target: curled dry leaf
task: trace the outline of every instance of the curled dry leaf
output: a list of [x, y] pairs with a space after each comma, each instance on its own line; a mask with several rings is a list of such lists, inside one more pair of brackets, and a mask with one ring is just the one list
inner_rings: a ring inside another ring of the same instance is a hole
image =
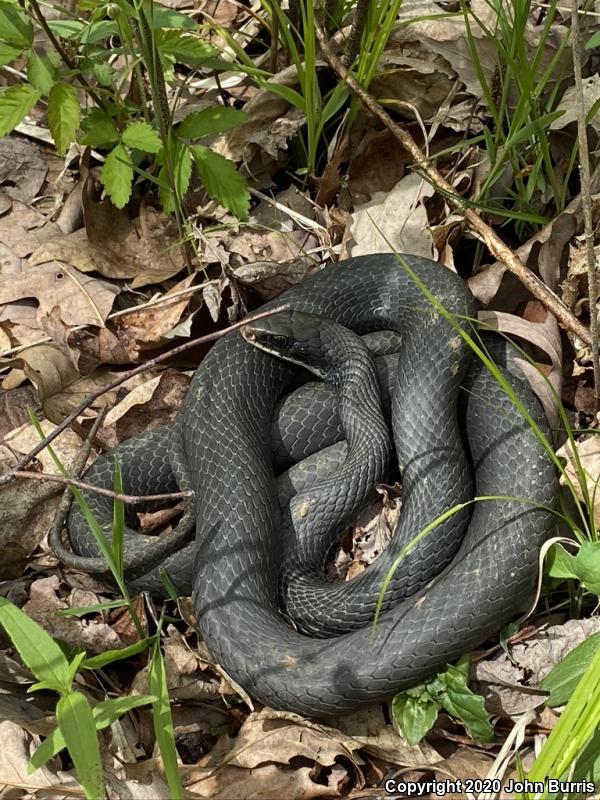
[[97, 371], [91, 376], [81, 376], [70, 357], [54, 344], [39, 344], [25, 349], [5, 364], [22, 369], [25, 375], [34, 385], [45, 415], [47, 419], [57, 424], [61, 422], [85, 397], [110, 381], [112, 376], [105, 371]]
[[503, 651], [493, 658], [480, 661], [473, 665], [471, 674], [474, 680], [473, 690], [483, 695], [486, 701], [486, 706], [490, 712], [508, 716], [521, 713], [529, 709], [538, 708], [542, 705], [546, 694], [536, 690], [540, 683], [552, 669], [556, 665], [572, 650], [585, 639], [600, 630], [600, 620], [596, 618], [582, 620], [569, 620], [563, 624], [549, 626], [541, 628], [532, 636], [511, 646], [509, 656]]
[[28, 768], [29, 760], [41, 742], [39, 737], [30, 735], [18, 725], [8, 720], [3, 720], [0, 724], [0, 734], [3, 744], [0, 756], [0, 785], [13, 788], [14, 792], [5, 796], [10, 797], [32, 798], [38, 796], [38, 791], [46, 797], [50, 796], [56, 800], [63, 800], [83, 795], [82, 787], [67, 773], [58, 771], [53, 761], [30, 774]]
[[370, 253], [401, 252], [432, 258], [433, 254], [433, 244], [424, 201], [434, 193], [432, 186], [416, 173], [411, 173], [400, 180], [389, 193], [377, 192], [370, 201], [358, 207], [349, 219], [347, 233], [353, 242], [347, 244], [348, 256], [356, 256]]
[[146, 205], [141, 206], [138, 219], [131, 220], [125, 211], [118, 210], [107, 200], [96, 203], [89, 198], [88, 193], [83, 190], [83, 203], [86, 228], [66, 235], [61, 234], [46, 242], [33, 253], [31, 263], [36, 264], [52, 260], [59, 260], [85, 273], [95, 271], [108, 278], [131, 279], [133, 288], [160, 282], [175, 275], [185, 267], [183, 253], [171, 220], [163, 214]]
[[297, 715], [266, 708], [259, 712], [250, 714], [234, 739], [223, 735], [209, 754], [200, 761], [199, 766], [191, 768], [186, 787], [200, 797], [220, 798], [259, 797], [268, 800], [338, 796], [343, 788], [356, 786], [361, 788], [364, 783], [362, 768], [364, 762], [358, 753], [360, 743], [334, 729], [310, 722]]
[[61, 595], [59, 578], [56, 574], [50, 577], [38, 579], [31, 584], [30, 598], [23, 608], [25, 613], [43, 627], [54, 638], [60, 639], [72, 647], [83, 646], [89, 655], [99, 654], [111, 649], [119, 649], [125, 646], [115, 631], [105, 622], [96, 620], [91, 624], [76, 617], [63, 617], [54, 612], [78, 606], [77, 596], [64, 598]]
[[25, 139], [13, 135], [0, 140], [0, 186], [5, 194], [24, 203], [30, 203], [39, 194], [47, 175], [48, 166], [40, 154], [40, 149]]
[[524, 342], [534, 346], [544, 353], [550, 359], [550, 365], [533, 363], [516, 355], [511, 355], [511, 359], [519, 368], [542, 404], [551, 427], [556, 428], [559, 422], [556, 400], [560, 395], [562, 383], [562, 343], [559, 329], [555, 318], [538, 303], [531, 303], [528, 308], [537, 307], [539, 321], [524, 319], [516, 315], [493, 311], [480, 311], [477, 317], [488, 326], [508, 336], [515, 336]]
[[193, 283], [195, 276], [190, 274], [186, 278], [176, 284], [160, 298], [159, 302], [138, 309], [134, 308], [129, 312], [114, 319], [117, 337], [133, 362], [137, 360], [142, 346], [154, 346], [164, 343], [165, 339], [171, 338], [173, 328], [181, 321], [182, 316], [188, 307], [192, 297], [191, 293], [180, 294], [182, 290], [189, 288]]
[[[588, 438], [581, 439], [575, 442], [578, 459], [585, 474], [585, 479], [589, 496], [593, 500], [594, 512], [594, 517], [597, 525], [600, 525], [600, 437], [592, 435]], [[567, 441], [557, 452], [558, 456], [566, 460], [565, 471], [566, 475], [570, 480], [580, 501], [585, 502], [582, 488], [580, 484], [577, 467], [577, 462], [573, 456], [573, 442]], [[560, 481], [562, 485], [568, 485], [565, 475], [561, 474]]]
[[55, 262], [49, 262], [33, 267], [28, 267], [19, 274], [0, 280], [0, 303], [5, 305], [0, 311], [0, 322], [12, 323], [19, 322], [22, 308], [18, 301], [37, 301], [37, 308], [27, 318], [27, 323], [30, 328], [37, 328], [37, 338], [43, 330], [42, 317], [50, 315], [55, 306], [59, 307], [62, 320], [67, 326], [90, 325], [102, 326], [111, 309], [116, 295], [120, 290], [114, 285], [82, 273], [72, 268], [63, 266]]

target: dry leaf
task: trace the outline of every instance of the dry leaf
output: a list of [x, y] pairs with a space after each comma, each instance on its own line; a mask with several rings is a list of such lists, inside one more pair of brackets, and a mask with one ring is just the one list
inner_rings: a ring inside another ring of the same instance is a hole
[[433, 258], [433, 243], [423, 200], [434, 195], [433, 187], [416, 173], [411, 173], [400, 180], [389, 193], [377, 192], [370, 201], [356, 208], [348, 222], [348, 234], [354, 242], [348, 245], [348, 253], [351, 257], [372, 253], [399, 252]]
[[8, 136], [0, 141], [0, 186], [6, 195], [28, 204], [39, 194], [49, 169], [40, 154], [40, 149], [25, 139], [14, 136]]
[[[114, 285], [53, 262], [49, 262], [33, 267], [26, 267], [19, 275], [12, 275], [0, 281], [0, 304], [7, 304], [0, 314], [0, 322], [11, 322], [18, 318], [13, 315], [13, 303], [24, 300], [35, 299], [39, 305], [34, 315], [38, 326], [42, 331], [41, 318], [50, 314], [55, 306], [59, 307], [63, 322], [68, 326], [91, 325], [101, 326], [111, 310], [115, 297], [120, 290]], [[28, 324], [33, 324], [30, 318]]]

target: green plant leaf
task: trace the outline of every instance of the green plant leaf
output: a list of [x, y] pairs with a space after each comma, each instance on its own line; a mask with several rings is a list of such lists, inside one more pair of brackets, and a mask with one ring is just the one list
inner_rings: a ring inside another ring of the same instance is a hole
[[116, 21], [109, 19], [103, 19], [89, 25], [83, 33], [81, 37], [81, 42], [88, 45], [97, 43], [108, 39], [119, 34], [119, 27]]
[[69, 691], [71, 682], [70, 675], [70, 665], [58, 644], [54, 641], [44, 629], [18, 608], [4, 598], [0, 596], [0, 623], [8, 635], [23, 661], [37, 679], [54, 691], [61, 693]]
[[394, 721], [400, 733], [408, 743], [413, 746], [417, 745], [434, 725], [441, 707], [439, 703], [431, 697], [424, 688], [407, 690], [396, 694], [391, 703], [391, 708]]
[[278, 95], [288, 102], [291, 105], [297, 108], [302, 112], [306, 112], [306, 103], [305, 99], [301, 94], [287, 86], [271, 82], [261, 82], [260, 84], [263, 89], [270, 91]]
[[182, 798], [183, 794], [177, 761], [177, 753], [174, 738], [174, 731], [164, 664], [160, 648], [160, 641], [157, 636], [154, 644], [150, 663], [149, 678], [149, 689], [157, 698], [152, 707], [154, 727], [156, 738], [162, 758], [167, 781], [172, 797], [177, 798]]
[[99, 108], [94, 108], [89, 110], [81, 120], [81, 128], [85, 133], [80, 139], [81, 144], [93, 147], [101, 147], [114, 144], [119, 141], [119, 136], [114, 124], [112, 118]]
[[131, 158], [126, 148], [121, 144], [117, 144], [108, 155], [100, 175], [100, 179], [110, 199], [117, 208], [123, 208], [130, 198], [132, 189], [133, 171]]
[[564, 705], [569, 699], [579, 680], [588, 667], [600, 647], [600, 633], [594, 633], [567, 654], [551, 671], [542, 681], [540, 685], [541, 689], [550, 693], [546, 701], [547, 705], [554, 707]]
[[39, 91], [33, 87], [27, 84], [22, 84], [9, 87], [0, 93], [0, 138], [11, 132], [21, 121], [37, 102], [41, 95]]
[[233, 162], [201, 145], [194, 145], [191, 150], [196, 168], [208, 194], [241, 220], [248, 219], [250, 197], [245, 179], [237, 169]]
[[34, 50], [30, 50], [27, 55], [27, 77], [32, 86], [38, 90], [43, 94], [48, 95], [53, 86], [57, 72], [56, 66], [52, 61], [48, 54], [38, 54]]
[[23, 48], [15, 46], [0, 42], [0, 67], [11, 63], [23, 52]]
[[[126, 697], [119, 697], [98, 703], [92, 710], [93, 717], [96, 731], [106, 728], [126, 713], [134, 709], [154, 702], [157, 698], [152, 695], [137, 695]], [[66, 742], [58, 726], [51, 732], [33, 754], [27, 767], [30, 773], [41, 767], [50, 759], [66, 747]]]
[[129, 124], [123, 133], [122, 138], [123, 143], [129, 147], [148, 153], [158, 153], [162, 147], [162, 143], [158, 134], [149, 124], [143, 121], [136, 121]]
[[188, 16], [175, 10], [154, 3], [151, 7], [151, 12], [148, 16], [148, 21], [150, 26], [153, 30], [162, 29], [182, 29], [197, 30], [197, 24], [195, 20]]
[[86, 697], [80, 692], [76, 691], [69, 694], [59, 700], [56, 709], [56, 715], [59, 728], [76, 771], [77, 777], [83, 787], [86, 797], [95, 800], [104, 797], [104, 786], [99, 746], [92, 709]]
[[600, 47], [600, 31], [596, 31], [585, 44], [585, 49], [594, 49]]
[[177, 30], [157, 30], [155, 34], [155, 40], [158, 50], [162, 55], [171, 57], [180, 63], [193, 67], [199, 66], [216, 55], [216, 49], [203, 39]]
[[[183, 198], [188, 189], [191, 176], [191, 155], [186, 145], [179, 141], [175, 141], [171, 146], [173, 170], [174, 171], [173, 178], [176, 190], [179, 198]], [[168, 170], [164, 164], [158, 174], [159, 184], [158, 192], [162, 207], [168, 213], [173, 213], [175, 206], [174, 198], [172, 193], [174, 188], [170, 186]]]
[[0, 2], [0, 38], [4, 44], [14, 46], [22, 50], [31, 45], [33, 41], [33, 27], [31, 22], [18, 5], [12, 3]]
[[115, 72], [111, 65], [107, 62], [99, 62], [95, 61], [92, 65], [91, 70], [93, 75], [100, 85], [106, 87], [110, 87], [113, 83], [115, 79]]
[[487, 742], [493, 740], [493, 731], [483, 698], [473, 693], [467, 685], [468, 677], [468, 658], [462, 658], [456, 666], [448, 666], [442, 678], [445, 684], [445, 691], [439, 698], [441, 705], [454, 717], [462, 721], [473, 739], [479, 742]]
[[79, 126], [80, 104], [75, 90], [71, 85], [61, 82], [53, 85], [49, 94], [48, 107], [48, 124], [55, 142], [56, 148], [59, 154], [64, 154], [75, 139], [76, 132]]
[[248, 120], [248, 113], [230, 108], [218, 106], [192, 112], [186, 116], [177, 128], [177, 135], [185, 139], [196, 139], [206, 136], [225, 132], [243, 123]]
[[95, 656], [85, 659], [82, 664], [82, 668], [87, 669], [100, 669], [116, 661], [126, 659], [141, 652], [146, 651], [151, 643], [151, 639], [144, 639], [124, 648], [109, 650]]
[[583, 541], [575, 555], [570, 554], [558, 543], [552, 546], [548, 566], [548, 573], [551, 577], [560, 578], [570, 578], [579, 580], [586, 589], [600, 597], [600, 542]]
[[76, 37], [86, 28], [86, 24], [78, 20], [68, 19], [59, 19], [51, 20], [47, 20], [48, 26], [53, 33], [61, 38], [68, 39]]

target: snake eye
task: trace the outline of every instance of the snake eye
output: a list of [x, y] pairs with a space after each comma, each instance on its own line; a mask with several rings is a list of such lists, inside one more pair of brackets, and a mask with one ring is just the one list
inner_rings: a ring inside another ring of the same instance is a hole
[[289, 349], [291, 341], [288, 337], [281, 335], [272, 335], [271, 340], [273, 345], [278, 348], [283, 350], [284, 349]]

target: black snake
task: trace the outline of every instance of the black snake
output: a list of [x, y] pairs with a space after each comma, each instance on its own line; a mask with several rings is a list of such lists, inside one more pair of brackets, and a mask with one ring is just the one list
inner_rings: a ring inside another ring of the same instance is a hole
[[[279, 610], [278, 585], [282, 562], [280, 519], [271, 451], [273, 409], [295, 375], [294, 367], [248, 344], [236, 331], [216, 343], [196, 372], [182, 413], [171, 431], [161, 429], [126, 442], [118, 448], [126, 491], [141, 494], [175, 489], [167, 452], [171, 443], [175, 468], [181, 481], [194, 489], [196, 540], [174, 556], [156, 555], [153, 572], [130, 570], [128, 580], [135, 589], [156, 589], [158, 566], [165, 568], [182, 592], [191, 579], [199, 629], [214, 658], [253, 697], [269, 705], [312, 715], [334, 714], [386, 698], [424, 678], [497, 633], [525, 608], [531, 597], [541, 544], [550, 536], [556, 484], [555, 471], [538, 437], [453, 327], [425, 297], [409, 273], [413, 271], [466, 331], [475, 304], [462, 280], [430, 260], [411, 256], [371, 255], [328, 266], [278, 298], [297, 311], [324, 316], [361, 334], [377, 330], [396, 330], [403, 340], [396, 387], [392, 391], [393, 434], [403, 476], [403, 513], [400, 526], [385, 554], [357, 580], [343, 585], [324, 585], [318, 574], [299, 582], [298, 608], [314, 610], [319, 634], [329, 638], [311, 638], [291, 628]], [[469, 504], [427, 535], [401, 564], [400, 578], [391, 581], [383, 613], [374, 630], [370, 624], [381, 581], [398, 550], [438, 515], [473, 497], [472, 471], [476, 495], [527, 498], [535, 504], [506, 499]], [[78, 510], [73, 508], [68, 526], [73, 549], [86, 559], [99, 554]], [[528, 387], [507, 372], [506, 378], [540, 431], [548, 432], [544, 415]], [[112, 487], [112, 454], [94, 464], [86, 479]], [[462, 419], [468, 435], [468, 458], [464, 453], [456, 409], [462, 383]], [[111, 516], [107, 500], [87, 495], [96, 513]], [[337, 416], [329, 410], [325, 426], [337, 431]], [[292, 416], [292, 437], [297, 439], [303, 423]], [[130, 552], [140, 551], [139, 536], [127, 545]]]

